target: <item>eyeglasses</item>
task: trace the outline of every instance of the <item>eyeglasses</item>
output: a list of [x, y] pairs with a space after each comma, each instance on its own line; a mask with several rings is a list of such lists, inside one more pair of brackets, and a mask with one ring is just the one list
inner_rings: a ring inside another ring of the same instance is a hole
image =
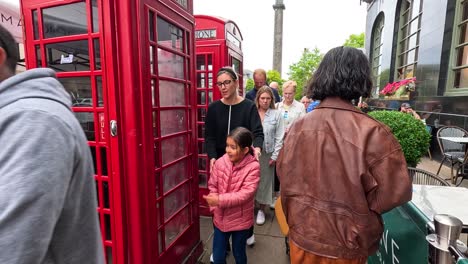
[[230, 84], [233, 80], [226, 80], [222, 82], [218, 82], [215, 84], [219, 87], [222, 87], [223, 85], [226, 86]]

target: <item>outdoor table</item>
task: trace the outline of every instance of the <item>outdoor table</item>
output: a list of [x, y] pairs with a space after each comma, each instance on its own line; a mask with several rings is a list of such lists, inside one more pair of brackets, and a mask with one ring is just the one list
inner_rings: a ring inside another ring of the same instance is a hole
[[[442, 139], [457, 143], [466, 144], [468, 144], [468, 137], [440, 137], [440, 139]], [[465, 150], [466, 152], [466, 149]]]
[[463, 232], [468, 232], [468, 189], [460, 187], [437, 186], [423, 185], [413, 185], [413, 193], [412, 202], [428, 219], [432, 220], [435, 214], [447, 214], [459, 218], [463, 224]]
[[432, 226], [432, 222], [434, 214], [449, 214], [458, 218], [463, 222], [464, 226], [463, 232], [467, 232], [468, 222], [468, 189], [459, 187], [417, 185], [413, 184], [413, 197], [411, 201], [382, 215], [384, 222], [384, 232], [380, 244], [379, 250], [367, 260], [369, 264], [386, 263], [428, 263], [429, 259], [429, 245], [425, 238], [428, 234], [433, 233]]

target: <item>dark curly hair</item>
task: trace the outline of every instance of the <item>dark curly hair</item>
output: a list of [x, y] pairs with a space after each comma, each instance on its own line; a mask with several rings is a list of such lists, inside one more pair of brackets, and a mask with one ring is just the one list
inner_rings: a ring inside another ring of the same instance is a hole
[[309, 82], [307, 96], [315, 100], [322, 100], [328, 97], [338, 97], [350, 101], [358, 98], [362, 96], [367, 97], [370, 95], [372, 87], [372, 75], [369, 61], [364, 53], [360, 50], [355, 48], [342, 46], [331, 49], [325, 56]]
[[254, 155], [252, 146], [253, 138], [253, 134], [247, 129], [243, 127], [237, 127], [229, 133], [228, 137], [235, 141], [238, 146], [242, 149], [246, 147], [249, 147], [249, 154]]
[[19, 52], [17, 44], [15, 40], [11, 34], [7, 29], [0, 25], [0, 47], [4, 49], [7, 55], [7, 59], [5, 63], [11, 72], [14, 74], [16, 70], [16, 65], [19, 59]]

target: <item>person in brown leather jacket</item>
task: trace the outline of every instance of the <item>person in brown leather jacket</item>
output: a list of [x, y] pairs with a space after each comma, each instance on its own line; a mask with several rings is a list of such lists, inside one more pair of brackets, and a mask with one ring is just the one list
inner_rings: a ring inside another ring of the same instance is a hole
[[281, 184], [281, 200], [289, 227], [290, 253], [291, 263], [366, 263], [366, 258], [377, 250], [383, 230], [382, 214], [410, 200], [412, 195], [412, 189], [405, 159], [401, 147], [388, 127], [365, 114], [351, 104], [351, 100], [369, 96], [372, 87], [371, 72], [368, 59], [362, 51], [348, 47], [337, 47], [327, 53], [315, 73], [309, 86], [309, 96], [315, 100], [321, 100], [320, 104], [315, 110], [295, 122], [287, 135], [277, 163]]

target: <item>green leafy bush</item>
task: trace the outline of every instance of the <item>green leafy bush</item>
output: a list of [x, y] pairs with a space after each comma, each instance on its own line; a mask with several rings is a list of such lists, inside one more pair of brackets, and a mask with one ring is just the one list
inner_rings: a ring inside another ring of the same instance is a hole
[[416, 167], [416, 166], [420, 161], [422, 156], [427, 152], [430, 142], [431, 136], [427, 131], [424, 123], [416, 119], [411, 115], [397, 111], [374, 111], [369, 113], [369, 115], [387, 125], [401, 145], [408, 166]]

